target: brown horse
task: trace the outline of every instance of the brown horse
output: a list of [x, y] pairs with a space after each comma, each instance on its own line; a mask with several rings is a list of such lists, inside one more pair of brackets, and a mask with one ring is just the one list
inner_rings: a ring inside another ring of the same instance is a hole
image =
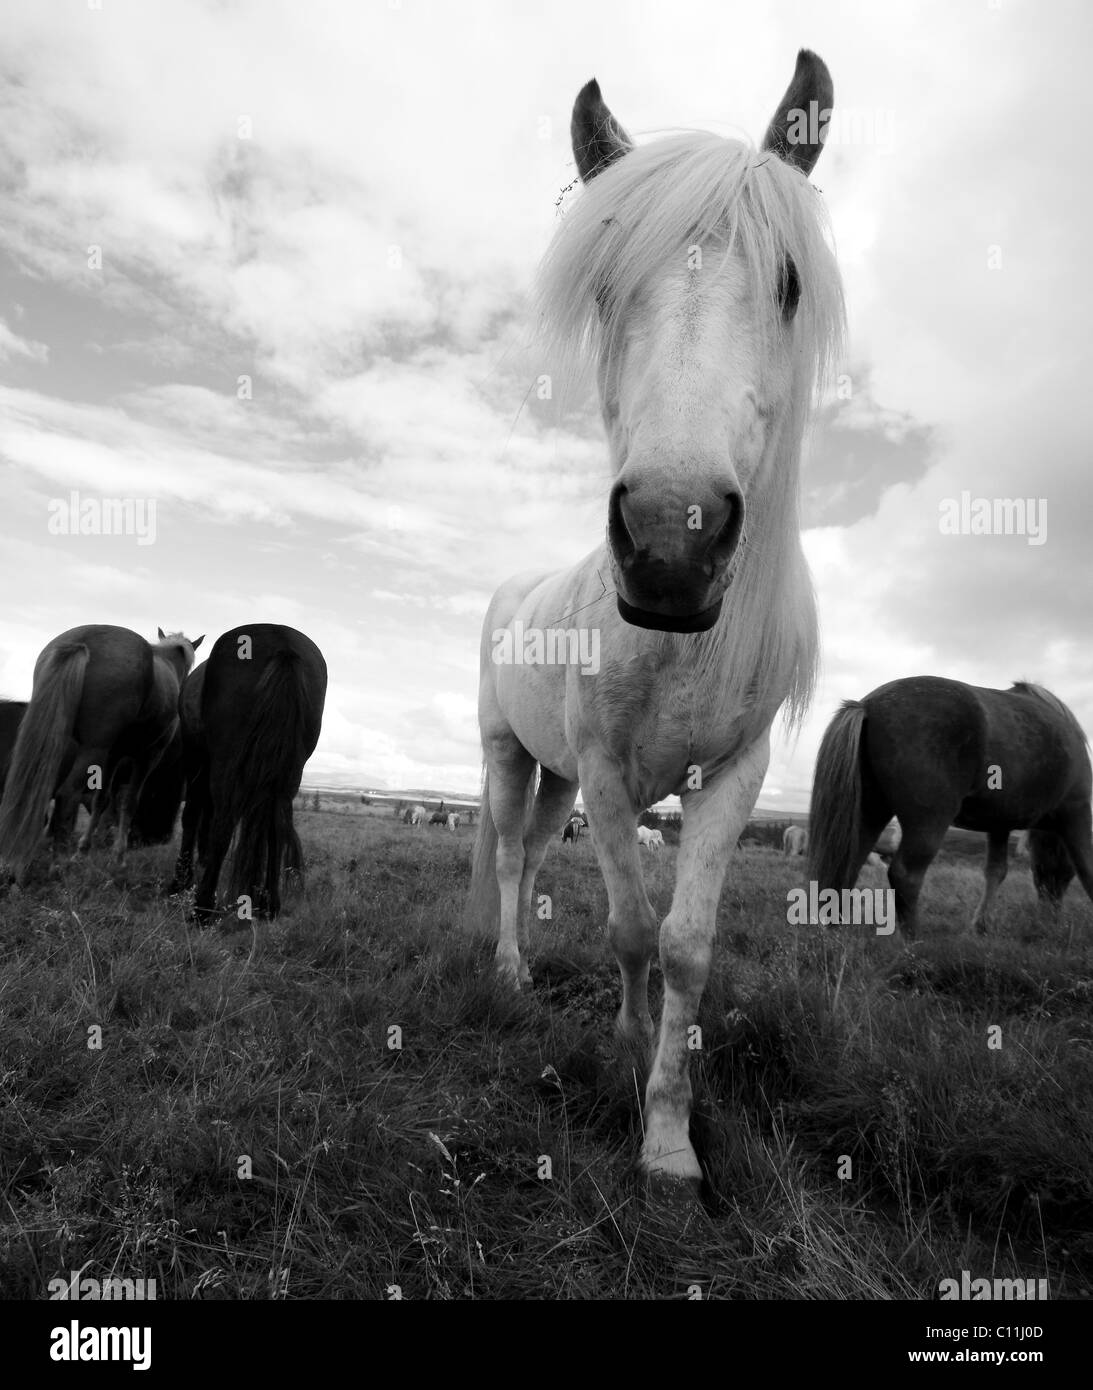
[[300, 786], [303, 768], [319, 739], [327, 682], [326, 662], [317, 646], [305, 635], [287, 626], [253, 623], [235, 629], [218, 638], [206, 663], [191, 674], [181, 691], [180, 710], [187, 782], [182, 843], [172, 890], [181, 891], [192, 884], [195, 846], [202, 872], [195, 898], [195, 914], [206, 918], [214, 915], [219, 873], [237, 827], [238, 834], [231, 872], [230, 899], [248, 898], [258, 912], [274, 918], [280, 910], [282, 873], [301, 870], [301, 849], [292, 819], [292, 801]]
[[810, 875], [821, 890], [852, 888], [866, 858], [894, 814], [903, 832], [888, 869], [898, 919], [907, 936], [914, 936], [922, 880], [950, 825], [987, 834], [986, 885], [973, 921], [980, 934], [989, 930], [991, 902], [1007, 871], [1009, 832], [1027, 827], [1034, 882], [1042, 901], [1056, 917], [1074, 872], [1093, 899], [1093, 830], [1090, 801], [1093, 777], [1086, 737], [1071, 711], [1056, 697], [1039, 686], [1021, 682], [1002, 692], [937, 677], [914, 677], [887, 683], [859, 701], [846, 701], [826, 730], [818, 755], [812, 798]]
[[[167, 750], [150, 772], [141, 791], [130, 824], [130, 844], [155, 845], [167, 842], [172, 836], [184, 789], [181, 733], [177, 731]], [[0, 700], [0, 798], [2, 796], [19, 728], [29, 704], [24, 701]], [[111, 784], [110, 797], [116, 820], [117, 800], [131, 771], [131, 765], [120, 766]], [[93, 794], [88, 792], [81, 798], [90, 812]], [[66, 760], [70, 761], [76, 746], [70, 741]]]
[[54, 855], [65, 850], [81, 799], [89, 791], [93, 793], [91, 817], [77, 848], [86, 853], [108, 803], [110, 787], [123, 764], [128, 768], [128, 780], [118, 784], [115, 862], [124, 865], [132, 816], [149, 773], [172, 742], [176, 728], [179, 689], [202, 638], [192, 642], [180, 633], [163, 634], [154, 646], [129, 629], [99, 624], [73, 628], [47, 644], [36, 662], [31, 700], [19, 727], [0, 809], [0, 859], [10, 867], [18, 883], [25, 881], [42, 835], [47, 810], [53, 798], [52, 838]]

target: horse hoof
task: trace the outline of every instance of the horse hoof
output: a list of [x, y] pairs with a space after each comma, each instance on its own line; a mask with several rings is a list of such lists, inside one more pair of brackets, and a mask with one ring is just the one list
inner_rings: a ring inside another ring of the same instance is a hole
[[652, 1185], [668, 1184], [668, 1190], [683, 1185], [697, 1189], [703, 1178], [703, 1171], [692, 1146], [686, 1138], [678, 1145], [659, 1141], [653, 1136], [647, 1134], [641, 1158], [641, 1169]]

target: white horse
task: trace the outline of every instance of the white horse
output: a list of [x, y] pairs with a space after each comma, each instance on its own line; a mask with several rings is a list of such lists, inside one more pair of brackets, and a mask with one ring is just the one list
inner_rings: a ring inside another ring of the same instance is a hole
[[584, 190], [562, 221], [542, 271], [538, 294], [543, 327], [561, 362], [556, 391], [568, 365], [595, 367], [614, 473], [604, 543], [567, 571], [514, 577], [496, 592], [484, 621], [478, 707], [487, 776], [465, 921], [477, 929], [498, 927], [497, 970], [516, 987], [527, 982], [533, 883], [548, 846], [583, 791], [609, 899], [608, 929], [622, 978], [620, 1032], [645, 1043], [655, 1036], [646, 992], [658, 921], [643, 885], [636, 822], [643, 808], [677, 792], [684, 806], [676, 885], [658, 940], [665, 991], [658, 1043], [646, 1089], [642, 1164], [651, 1175], [698, 1180], [702, 1171], [688, 1135], [691, 1096], [688, 1043], [711, 965], [717, 906], [731, 851], [754, 806], [769, 760], [769, 729], [783, 703], [795, 721], [807, 706], [814, 676], [817, 619], [797, 518], [801, 438], [818, 374], [828, 365], [842, 330], [842, 293], [835, 261], [825, 240], [823, 202], [806, 178], [823, 148], [815, 129], [801, 131], [801, 113], [831, 107], [832, 87], [823, 61], [802, 49], [795, 74], [760, 148], [706, 134], [685, 132], [635, 149], [591, 82], [578, 94], [572, 120], [573, 147]]
[[783, 854], [794, 856], [806, 854], [808, 846], [808, 832], [802, 827], [791, 825], [785, 829], [783, 836]]
[[639, 844], [653, 850], [663, 847], [664, 842], [662, 832], [658, 829], [653, 829], [643, 826], [637, 826], [637, 836]]
[[425, 824], [428, 817], [428, 812], [424, 806], [418, 805], [412, 809], [410, 820], [411, 825], [416, 826]]
[[460, 817], [458, 813], [454, 812], [449, 812], [446, 823], [449, 831], [456, 831], [460, 822]]

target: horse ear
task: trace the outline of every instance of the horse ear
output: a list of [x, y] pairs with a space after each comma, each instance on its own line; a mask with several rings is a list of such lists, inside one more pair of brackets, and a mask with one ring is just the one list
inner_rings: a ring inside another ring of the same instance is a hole
[[191, 644], [192, 647], [195, 652], [201, 644], [203, 642], [204, 634], [193, 640]]
[[166, 635], [161, 627], [157, 628], [158, 637], [160, 640], [164, 640]]
[[575, 101], [571, 122], [571, 138], [573, 151], [581, 180], [586, 183], [633, 147], [633, 143], [604, 102], [597, 81], [593, 78], [582, 88]]
[[827, 135], [833, 100], [833, 83], [827, 66], [819, 56], [807, 49], [800, 49], [794, 75], [764, 137], [762, 149], [771, 151], [807, 177], [817, 162]]

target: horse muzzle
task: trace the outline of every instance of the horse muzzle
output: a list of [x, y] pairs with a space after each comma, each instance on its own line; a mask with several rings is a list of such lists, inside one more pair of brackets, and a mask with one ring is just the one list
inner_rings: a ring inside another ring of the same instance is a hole
[[607, 533], [619, 614], [627, 623], [648, 629], [684, 633], [707, 631], [717, 622], [731, 577], [730, 563], [743, 530], [744, 500], [738, 493], [725, 497], [716, 508], [707, 509], [709, 530], [691, 531], [684, 520], [666, 517], [662, 509], [647, 520], [629, 500], [625, 486], [615, 484], [610, 501]]

